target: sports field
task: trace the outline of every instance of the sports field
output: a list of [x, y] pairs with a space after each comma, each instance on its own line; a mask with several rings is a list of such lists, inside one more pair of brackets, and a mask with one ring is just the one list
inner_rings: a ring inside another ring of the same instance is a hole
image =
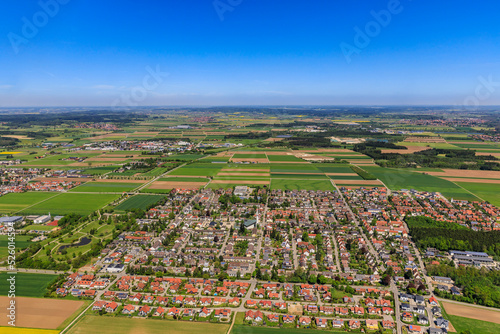
[[[43, 297], [46, 291], [46, 289], [57, 277], [57, 275], [53, 275], [30, 273], [20, 273], [22, 272], [16, 274], [16, 296], [25, 297]], [[0, 295], [4, 296], [8, 295], [9, 286], [7, 280], [11, 276], [4, 272], [0, 272]]]
[[72, 192], [79, 192], [98, 193], [102, 193], [100, 192], [107, 193], [112, 192], [119, 193], [131, 191], [140, 186], [140, 184], [134, 183], [125, 183], [103, 182], [88, 182], [84, 184], [74, 188], [69, 191]]
[[115, 209], [117, 211], [124, 211], [132, 209], [141, 209], [145, 210], [148, 206], [157, 202], [165, 196], [159, 195], [134, 195], [118, 205]]
[[118, 317], [102, 317], [89, 315], [85, 315], [77, 324], [68, 331], [68, 334], [84, 334], [91, 333], [110, 334], [115, 333], [134, 334], [138, 333], [145, 334], [197, 334], [201, 333], [208, 334], [225, 334], [229, 328], [229, 324], [221, 324], [194, 322], [142, 319]]
[[117, 199], [119, 195], [112, 194], [78, 193], [62, 193], [43, 202], [28, 208], [22, 211], [21, 214], [25, 215], [32, 214], [48, 214], [49, 212], [53, 215], [63, 215], [71, 213], [75, 213], [83, 215], [89, 214], [103, 207], [110, 202]]

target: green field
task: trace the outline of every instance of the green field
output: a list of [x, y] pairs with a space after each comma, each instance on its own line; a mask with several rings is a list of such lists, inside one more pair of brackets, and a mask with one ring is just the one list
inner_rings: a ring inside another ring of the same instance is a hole
[[271, 172], [274, 173], [299, 173], [297, 174], [304, 173], [322, 173], [322, 171], [318, 170], [316, 167], [311, 164], [275, 164], [271, 165]]
[[414, 189], [419, 191], [438, 192], [442, 193], [445, 197], [457, 199], [472, 200], [478, 200], [475, 196], [451, 182], [434, 176], [428, 175], [422, 173], [406, 171], [401, 169], [394, 169], [371, 166], [364, 166], [363, 169], [374, 175], [383, 182], [388, 187], [393, 190], [408, 189]]
[[206, 178], [188, 177], [163, 177], [165, 178], [160, 178], [156, 181], [160, 181], [179, 182], [207, 182], [210, 180]]
[[198, 176], [213, 176], [218, 173], [221, 168], [226, 165], [221, 164], [203, 163], [193, 163], [186, 166], [177, 169], [169, 173], [168, 175], [175, 175]]
[[[57, 278], [57, 275], [36, 274], [28, 273], [16, 273], [16, 288], [15, 295], [21, 297], [43, 297], [46, 291], [46, 289], [50, 284], [53, 281]], [[9, 289], [9, 285], [7, 279], [10, 276], [5, 272], [0, 272], [0, 295], [4, 296], [8, 294]]]
[[232, 158], [237, 159], [253, 159], [251, 158], [258, 159], [265, 159], [267, 158], [266, 154], [247, 154], [235, 153]]
[[51, 198], [48, 200], [26, 209], [21, 212], [23, 215], [34, 214], [48, 214], [49, 212], [53, 215], [63, 215], [71, 213], [75, 213], [83, 215], [86, 215], [96, 211], [112, 201], [117, 199], [120, 195], [108, 194], [98, 194], [90, 193], [86, 194], [72, 193], [63, 193]]
[[136, 195], [129, 198], [123, 202], [118, 205], [115, 209], [117, 211], [124, 211], [132, 209], [141, 209], [145, 210], [148, 206], [157, 202], [165, 196], [159, 195]]
[[[302, 329], [290, 328], [282, 329], [276, 328], [251, 326], [238, 324], [239, 325], [235, 324], [230, 334], [277, 334], [284, 333], [289, 334], [287, 333], [298, 334], [307, 334], [320, 333], [323, 331], [314, 329]], [[328, 331], [328, 333], [342, 334], [346, 334], [349, 332], [337, 331]]]
[[118, 168], [117, 166], [105, 166], [103, 167], [97, 167], [86, 169], [82, 172], [82, 174], [101, 175], [112, 171]]
[[269, 161], [271, 162], [275, 161], [279, 162], [280, 161], [294, 161], [301, 162], [305, 161], [293, 155], [270, 155], [268, 154], [267, 156]]
[[146, 319], [137, 319], [121, 317], [102, 317], [89, 315], [85, 315], [76, 325], [69, 330], [68, 334], [83, 334], [92, 333], [109, 334], [113, 333], [134, 334], [138, 333], [145, 334], [197, 334], [201, 333], [208, 334], [226, 334], [229, 328], [229, 324], [221, 324], [194, 322], [160, 320]]
[[498, 333], [499, 324], [468, 318], [453, 315], [449, 315], [443, 307], [441, 303], [440, 306], [443, 312], [443, 317], [449, 320], [455, 329], [458, 334], [464, 331], [469, 330], [471, 334], [491, 334]]
[[147, 172], [142, 174], [142, 176], [158, 176], [163, 174], [168, 171], [168, 168], [164, 167], [157, 167]]
[[[23, 249], [27, 247], [32, 243], [28, 240], [32, 240], [32, 236], [18, 235], [16, 235], [15, 243], [16, 245], [16, 249]], [[7, 235], [0, 235], [0, 259], [7, 257], [8, 253], [8, 244], [9, 244]]]
[[24, 193], [10, 193], [0, 197], [0, 213], [5, 213], [16, 212], [21, 210], [29, 206], [49, 198], [60, 194], [56, 192], [26, 192]]
[[327, 176], [323, 174], [288, 174], [272, 173], [271, 176], [274, 179], [300, 179], [304, 180], [321, 179], [327, 179]]
[[136, 183], [125, 183], [103, 182], [88, 182], [70, 190], [70, 192], [86, 192], [91, 193], [112, 192], [119, 193], [131, 191], [140, 186], [142, 184]]
[[271, 189], [292, 190], [326, 190], [333, 191], [334, 188], [329, 179], [321, 180], [309, 180], [287, 179], [271, 179]]
[[174, 160], [177, 161], [190, 161], [202, 158], [205, 155], [201, 154], [180, 154], [176, 155], [173, 155], [166, 158], [163, 158], [163, 160], [170, 161]]
[[363, 180], [363, 178], [358, 175], [329, 175], [329, 178], [336, 180]]
[[354, 173], [352, 169], [351, 169], [349, 165], [341, 164], [335, 165], [337, 164], [322, 164], [317, 167], [320, 171], [327, 173]]
[[455, 182], [460, 186], [471, 192], [477, 196], [487, 201], [496, 206], [500, 207], [500, 198], [499, 193], [499, 184], [479, 183], [459, 182]]

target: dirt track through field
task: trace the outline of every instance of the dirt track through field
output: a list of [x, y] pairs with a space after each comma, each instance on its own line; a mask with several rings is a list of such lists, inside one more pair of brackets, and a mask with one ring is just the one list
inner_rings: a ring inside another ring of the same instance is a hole
[[500, 324], [500, 311], [487, 310], [483, 308], [481, 308], [446, 302], [442, 302], [442, 304], [448, 314], [468, 318]]
[[[16, 306], [16, 327], [25, 327], [49, 329], [55, 329], [66, 319], [79, 309], [84, 303], [80, 301], [50, 299], [17, 297], [15, 298]], [[8, 326], [7, 310], [10, 300], [11, 299], [3, 295], [0, 299], [0, 326]]]

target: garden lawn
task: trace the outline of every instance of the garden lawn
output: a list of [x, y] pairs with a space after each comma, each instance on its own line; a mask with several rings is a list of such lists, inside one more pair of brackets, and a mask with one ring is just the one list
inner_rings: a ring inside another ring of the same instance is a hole
[[86, 194], [74, 193], [63, 193], [41, 203], [37, 204], [22, 211], [22, 215], [35, 214], [48, 214], [49, 212], [53, 215], [65, 215], [71, 213], [75, 213], [83, 215], [89, 214], [100, 209], [109, 203], [117, 199], [120, 195], [112, 194], [102, 194], [90, 193]]
[[[23, 297], [43, 297], [46, 292], [47, 287], [56, 279], [58, 275], [37, 274], [27, 273], [16, 273], [16, 296]], [[10, 275], [5, 272], [0, 272], [0, 295], [4, 296], [8, 295], [9, 285], [7, 279]]]

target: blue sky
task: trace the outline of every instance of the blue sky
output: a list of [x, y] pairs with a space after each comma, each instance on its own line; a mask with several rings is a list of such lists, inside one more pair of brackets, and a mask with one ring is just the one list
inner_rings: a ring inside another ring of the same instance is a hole
[[[440, 104], [461, 105], [467, 101], [487, 105], [500, 104], [500, 3], [494, 0], [464, 1], [393, 0], [316, 0], [312, 1], [278, 0], [146, 0], [140, 1], [40, 0], [50, 5], [45, 9], [37, 1], [5, 0], [0, 3], [0, 107], [15, 106], [207, 105], [380, 104]], [[363, 44], [356, 43], [356, 27], [365, 35], [367, 26], [372, 29]], [[382, 25], [375, 20], [372, 11], [390, 13]], [[357, 51], [346, 58], [342, 45]], [[162, 73], [156, 80], [148, 73], [158, 69]]]

